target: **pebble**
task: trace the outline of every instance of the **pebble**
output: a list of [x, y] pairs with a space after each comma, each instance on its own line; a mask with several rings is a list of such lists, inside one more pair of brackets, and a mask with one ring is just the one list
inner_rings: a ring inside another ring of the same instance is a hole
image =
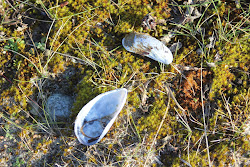
[[72, 99], [70, 96], [64, 95], [55, 93], [57, 94], [53, 94], [48, 98], [47, 103], [47, 111], [51, 117], [53, 121], [60, 121], [65, 120], [69, 117], [71, 113], [70, 108], [71, 110], [73, 100]]

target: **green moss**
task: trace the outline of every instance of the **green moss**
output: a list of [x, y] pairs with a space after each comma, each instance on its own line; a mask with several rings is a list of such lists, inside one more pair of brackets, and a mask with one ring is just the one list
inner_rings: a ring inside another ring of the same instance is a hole
[[249, 71], [249, 64], [250, 60], [249, 55], [249, 43], [242, 43], [239, 41], [235, 44], [229, 44], [229, 45], [225, 47], [223, 59], [221, 62], [220, 61], [216, 67], [217, 68], [213, 68], [214, 75], [214, 79], [212, 87], [213, 92], [212, 92], [210, 97], [212, 98], [216, 96], [220, 96], [220, 95], [225, 93], [226, 97], [231, 97], [233, 102], [234, 101], [238, 103], [244, 100], [241, 98], [247, 96], [248, 88], [248, 83], [247, 85], [248, 80], [247, 73], [245, 72]]
[[[0, 81], [1, 90], [0, 103], [6, 114], [15, 119], [26, 122], [23, 129], [36, 130], [36, 122], [26, 121], [26, 115], [21, 111], [28, 111], [27, 98], [35, 94], [31, 78], [44, 78], [50, 73], [56, 74], [63, 73], [70, 66], [79, 70], [75, 76], [68, 79], [70, 89], [76, 97], [71, 116], [72, 123], [76, 116], [83, 106], [96, 96], [101, 93], [118, 88], [125, 87], [129, 89], [129, 93], [126, 105], [106, 137], [112, 139], [119, 135], [119, 127], [128, 129], [129, 134], [112, 144], [103, 142], [95, 147], [99, 152], [103, 148], [118, 161], [124, 161], [131, 156], [140, 164], [144, 164], [144, 160], [139, 156], [146, 156], [146, 152], [139, 155], [138, 150], [129, 155], [124, 156], [124, 147], [139, 143], [138, 138], [143, 139], [142, 147], [138, 146], [137, 150], [143, 148], [148, 150], [159, 128], [156, 149], [167, 149], [168, 146], [161, 147], [162, 139], [167, 136], [172, 136], [170, 143], [177, 151], [169, 151], [161, 154], [161, 161], [167, 166], [179, 166], [183, 163], [177, 154], [180, 152], [182, 159], [194, 166], [206, 166], [208, 162], [204, 133], [202, 105], [205, 105], [207, 129], [207, 135], [211, 160], [215, 166], [226, 166], [233, 161], [229, 152], [237, 149], [242, 156], [250, 149], [247, 137], [242, 135], [241, 128], [249, 115], [248, 107], [245, 99], [249, 98], [249, 39], [238, 32], [232, 35], [230, 26], [226, 28], [228, 21], [228, 9], [232, 9], [232, 4], [222, 3], [216, 7], [219, 11], [218, 16], [215, 9], [208, 9], [201, 20], [197, 19], [192, 23], [188, 23], [178, 28], [179, 33], [170, 43], [181, 41], [183, 46], [174, 57], [174, 63], [186, 66], [199, 67], [203, 64], [204, 71], [191, 71], [184, 73], [187, 78], [188, 82], [177, 75], [173, 67], [169, 66], [161, 67], [159, 63], [147, 58], [128, 52], [122, 47], [121, 42], [126, 33], [133, 31], [149, 33], [157, 38], [164, 36], [174, 25], [156, 25], [157, 33], [149, 30], [142, 30], [141, 25], [142, 18], [150, 12], [159, 19], [167, 19], [169, 15], [167, 1], [140, 1], [134, 0], [124, 1], [117, 1], [69, 0], [65, 7], [56, 6], [65, 1], [45, 1], [44, 3], [51, 15], [56, 20], [47, 44], [52, 51], [50, 54], [45, 54], [42, 49], [38, 49], [38, 54], [33, 50], [22, 42], [26, 40], [21, 32], [13, 32], [11, 27], [0, 26], [1, 31], [11, 36], [15, 40], [1, 42], [1, 47], [6, 46], [16, 51], [24, 56], [0, 49], [0, 70], [11, 82], [6, 79]], [[62, 130], [59, 143], [61, 150], [56, 155], [73, 166], [75, 165], [72, 159], [82, 156], [82, 151], [79, 155], [74, 152], [79, 149], [84, 152], [93, 147], [75, 146], [75, 150], [68, 143], [76, 140], [71, 131], [67, 128]], [[161, 129], [159, 127], [167, 108], [168, 97], [166, 87], [166, 81], [170, 85], [177, 100], [187, 112], [182, 112], [176, 105], [174, 100], [170, 99], [170, 107]], [[34, 145], [34, 153], [41, 151], [45, 154], [50, 151], [48, 148], [54, 139], [49, 138]], [[212, 50], [201, 47], [210, 44], [208, 38], [214, 34], [219, 34], [219, 38]], [[216, 14], [210, 18], [202, 25], [205, 30], [205, 34], [196, 34], [198, 25], [214, 12]], [[94, 154], [83, 160], [99, 165], [100, 160]], [[67, 57], [57, 53], [64, 53], [77, 58], [77, 64]], [[201, 56], [195, 52], [200, 46], [204, 52]], [[206, 62], [214, 62], [216, 67], [208, 68]], [[221, 60], [215, 63], [215, 54], [220, 54]], [[38, 14], [38, 10], [29, 10], [30, 14]], [[20, 136], [30, 135], [22, 129]], [[146, 101], [142, 102], [144, 91], [147, 96]], [[204, 93], [204, 103], [201, 102], [201, 93]], [[235, 15], [238, 19], [241, 14], [236, 10]], [[141, 107], [148, 107], [147, 112], [142, 111]], [[41, 3], [30, 1], [42, 8]], [[135, 126], [127, 123], [127, 120], [134, 122]], [[58, 162], [57, 156], [51, 161]], [[12, 101], [7, 105], [5, 101]], [[18, 147], [25, 147], [23, 143]], [[217, 20], [219, 16], [221, 25]], [[33, 142], [31, 137], [28, 142]], [[195, 96], [191, 90], [194, 89]], [[187, 129], [187, 125], [192, 129]]]

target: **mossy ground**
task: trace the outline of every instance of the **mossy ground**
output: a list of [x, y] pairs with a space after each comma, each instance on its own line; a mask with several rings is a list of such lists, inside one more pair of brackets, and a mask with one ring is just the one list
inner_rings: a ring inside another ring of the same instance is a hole
[[[212, 166], [249, 165], [250, 132], [244, 131], [249, 125], [249, 99], [250, 95], [249, 82], [250, 45], [249, 32], [249, 3], [242, 1], [238, 4], [233, 1], [206, 1], [191, 5], [201, 13], [200, 17], [192, 21], [188, 19], [182, 24], [173, 23], [177, 9], [184, 12], [190, 7], [181, 1], [156, 1], [142, 0], [116, 1], [100, 0], [96, 1], [84, 0], [55, 1], [51, 0], [31, 0], [14, 2], [1, 1], [1, 10], [0, 73], [2, 77], [0, 81], [0, 166], [53, 166], [57, 165], [80, 166], [186, 166]], [[73, 132], [73, 122], [81, 108], [98, 94], [121, 87], [126, 87], [129, 91], [128, 98], [125, 106], [107, 135], [97, 144], [89, 147], [79, 144]], [[173, 65], [163, 65], [146, 57], [127, 52], [122, 46], [121, 41], [126, 34], [133, 31], [147, 33], [159, 39], [167, 36], [171, 31], [175, 34], [167, 46], [179, 41], [184, 46], [175, 52]], [[46, 100], [51, 93], [58, 92], [72, 96], [75, 100], [71, 116], [66, 122], [51, 122], [45, 110]], [[149, 13], [159, 21], [155, 30], [144, 30], [141, 25], [143, 17]], [[178, 67], [182, 74], [176, 71], [174, 67]], [[169, 96], [170, 89], [175, 99]]]

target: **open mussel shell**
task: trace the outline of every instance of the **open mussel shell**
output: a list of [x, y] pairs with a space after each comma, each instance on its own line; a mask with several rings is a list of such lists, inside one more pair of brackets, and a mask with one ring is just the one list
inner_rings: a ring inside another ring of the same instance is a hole
[[171, 52], [168, 47], [165, 46], [162, 42], [151, 36], [150, 35], [133, 32], [134, 33], [130, 33], [123, 38], [122, 43], [123, 47], [128, 51], [131, 52], [144, 56], [146, 56], [152, 59], [165, 64], [170, 64], [173, 60], [173, 56]]
[[75, 121], [75, 125], [74, 130], [79, 142], [85, 145], [91, 145], [95, 144], [101, 140], [106, 134], [109, 130], [114, 122], [116, 118], [122, 109], [126, 101], [127, 95], [127, 89], [123, 88], [119, 88], [121, 89], [118, 89], [103, 93], [99, 95], [93, 99], [83, 107], [77, 116], [76, 120]]

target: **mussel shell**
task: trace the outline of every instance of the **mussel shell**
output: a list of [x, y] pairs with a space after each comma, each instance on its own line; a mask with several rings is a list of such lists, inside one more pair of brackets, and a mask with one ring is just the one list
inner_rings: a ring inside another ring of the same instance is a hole
[[147, 34], [143, 34], [134, 32], [132, 33], [130, 33], [123, 38], [122, 42], [123, 46], [127, 51], [131, 52], [144, 56], [146, 56], [152, 59], [160, 62], [166, 64], [170, 64], [173, 60], [173, 56], [171, 52], [168, 47], [165, 46], [162, 42], [155, 38]]
[[106, 134], [107, 133], [114, 122], [116, 118], [122, 109], [126, 101], [127, 95], [127, 89], [123, 88], [119, 89], [113, 90], [112, 91], [106, 92], [97, 96], [84, 106], [78, 114], [76, 119], [75, 122], [74, 130], [79, 142], [85, 145], [91, 145], [95, 144], [101, 140]]

